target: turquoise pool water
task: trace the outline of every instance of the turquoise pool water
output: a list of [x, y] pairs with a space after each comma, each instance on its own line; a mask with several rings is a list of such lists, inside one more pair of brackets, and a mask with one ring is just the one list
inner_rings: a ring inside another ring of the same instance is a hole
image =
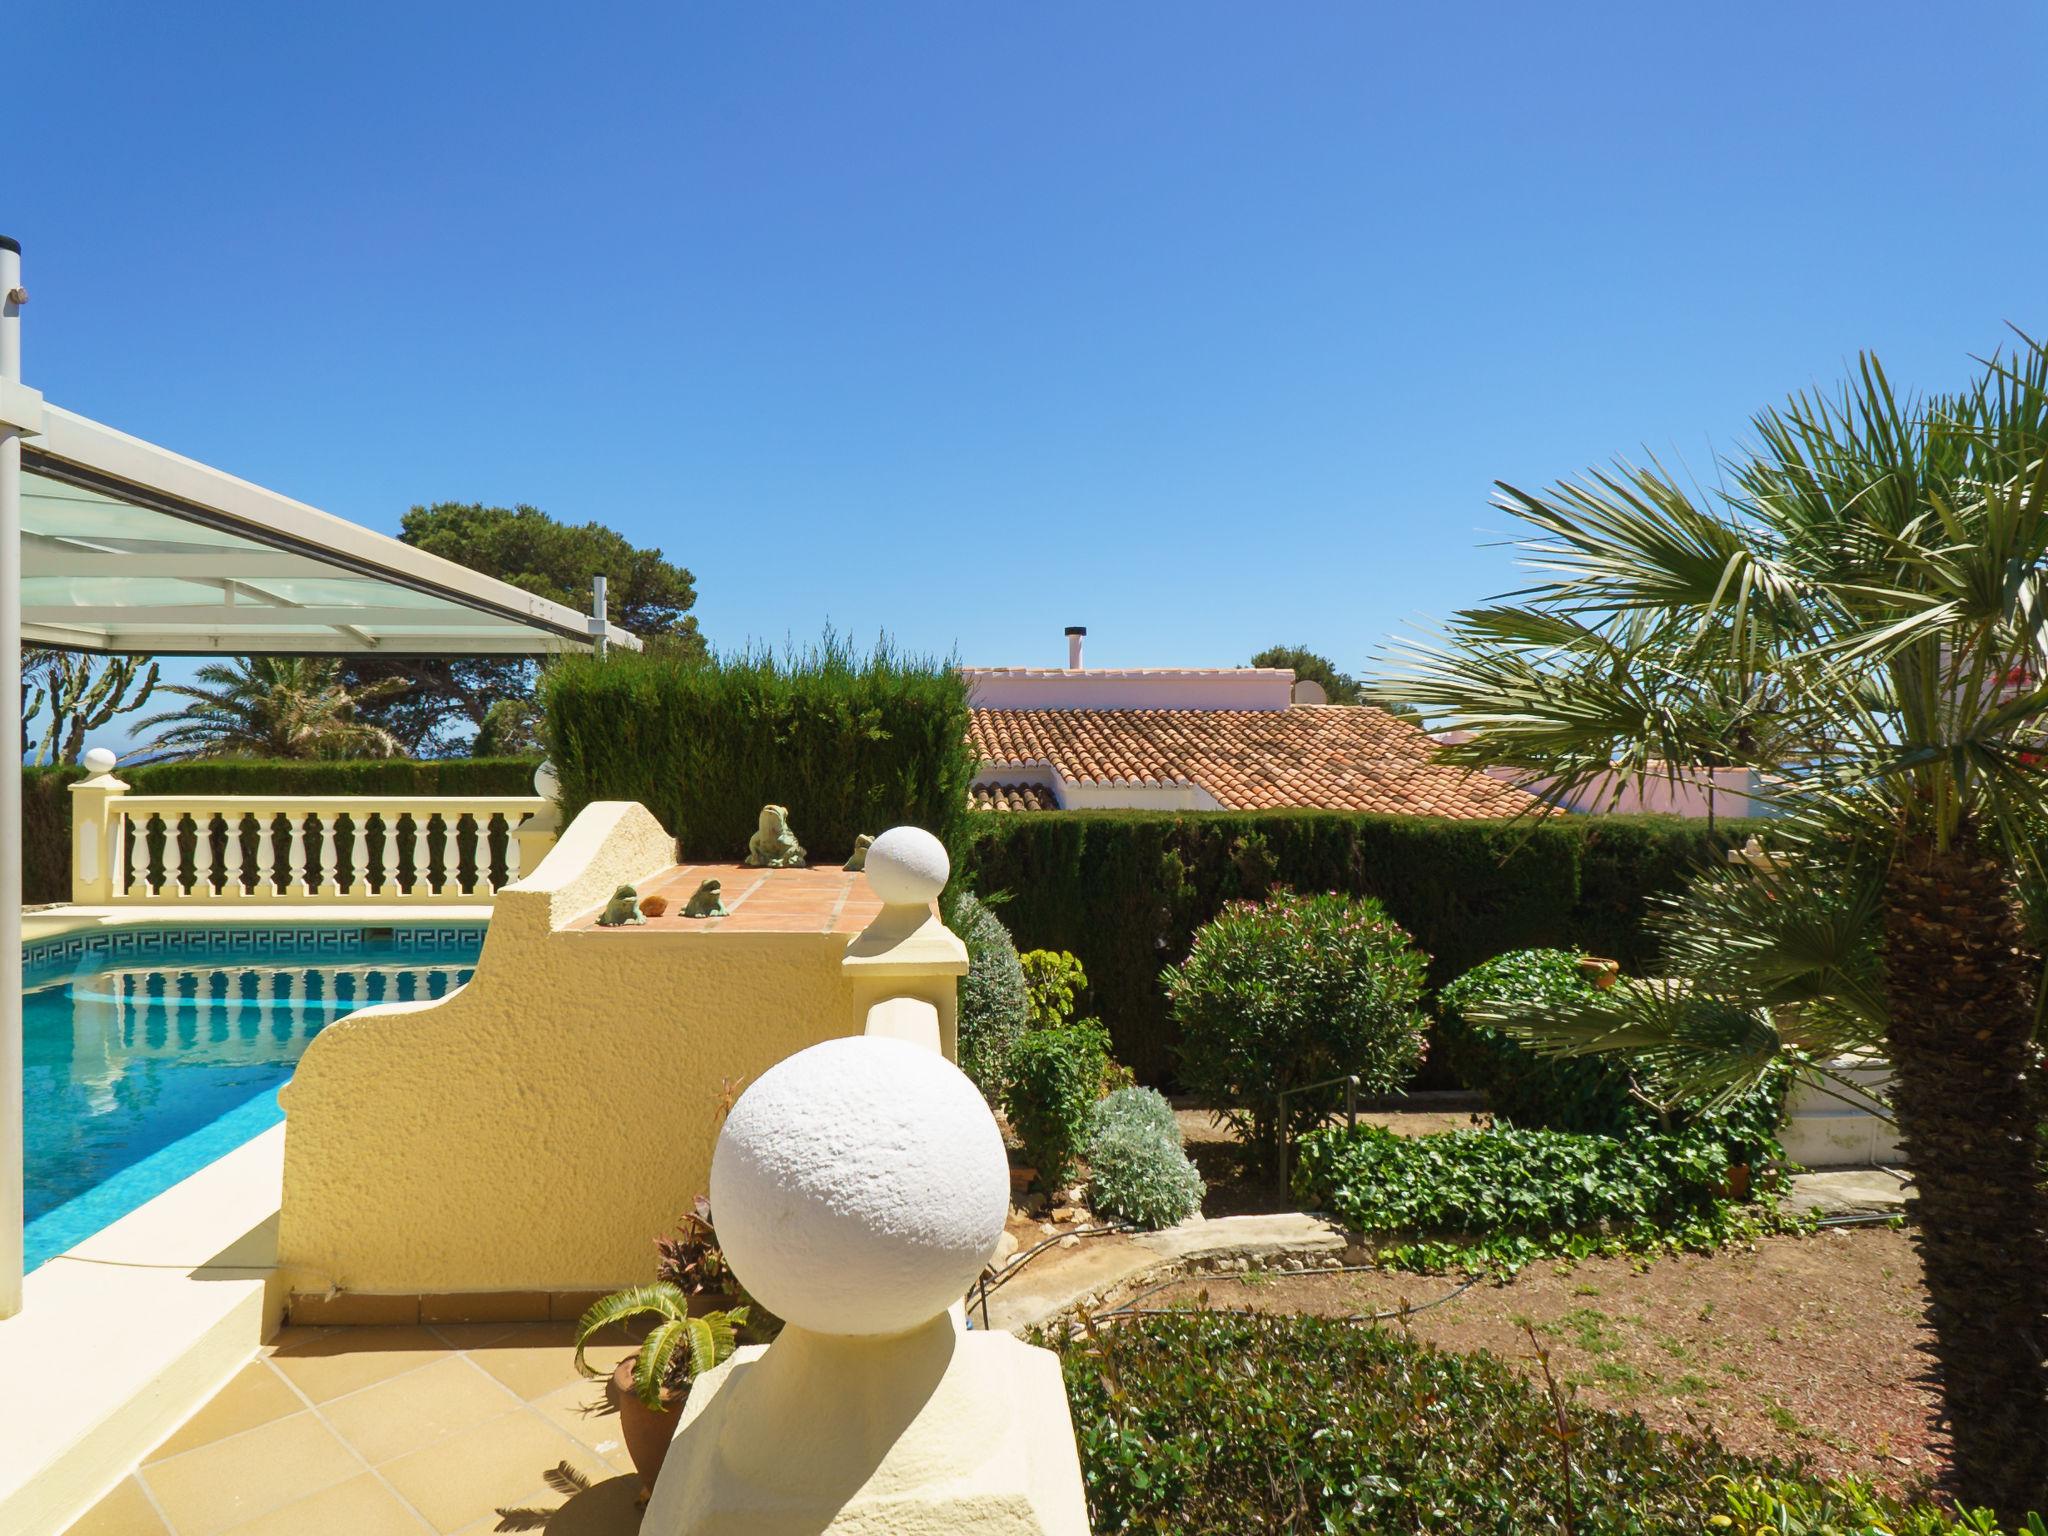
[[30, 1269], [85, 1238], [282, 1119], [276, 1095], [311, 1038], [337, 1018], [374, 1003], [439, 997], [468, 980], [482, 942], [482, 926], [438, 923], [404, 927], [120, 928], [24, 947], [25, 1244]]

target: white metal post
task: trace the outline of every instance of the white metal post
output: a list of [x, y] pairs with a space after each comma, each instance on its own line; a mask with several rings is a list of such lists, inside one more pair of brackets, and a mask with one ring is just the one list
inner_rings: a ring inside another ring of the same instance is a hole
[[[24, 1267], [24, 1121], [22, 951], [21, 686], [21, 431], [0, 417], [0, 743], [16, 747], [14, 765], [0, 771], [0, 1318], [12, 1317], [21, 1310]], [[19, 244], [0, 236], [0, 385], [21, 383], [20, 315], [21, 261]]]
[[592, 612], [590, 627], [596, 654], [601, 657], [606, 654], [608, 630], [607, 607], [607, 576], [600, 574], [592, 578]]

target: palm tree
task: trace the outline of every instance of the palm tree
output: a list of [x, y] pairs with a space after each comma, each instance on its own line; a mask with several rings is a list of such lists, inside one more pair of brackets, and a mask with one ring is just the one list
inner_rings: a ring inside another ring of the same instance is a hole
[[350, 691], [343, 683], [338, 660], [301, 656], [258, 656], [202, 665], [191, 684], [164, 684], [160, 690], [192, 701], [182, 709], [160, 713], [138, 723], [138, 732], [164, 728], [151, 744], [153, 750], [184, 757], [246, 756], [295, 759], [395, 756], [401, 745], [390, 732], [356, 718], [358, 708], [409, 686], [398, 678]]
[[[1458, 614], [1443, 637], [1399, 646], [1377, 693], [1418, 703], [1436, 725], [1472, 733], [1445, 755], [1473, 766], [1507, 770], [1555, 799], [1729, 763], [1760, 769], [1791, 841], [1819, 870], [1835, 860], [1868, 887], [1870, 913], [1840, 915], [1835, 948], [1859, 919], [1879, 940], [1879, 972], [1854, 1007], [1881, 1026], [1895, 1073], [1894, 1112], [1920, 1188], [1916, 1226], [1961, 1491], [2012, 1520], [2048, 1504], [2048, 1198], [2042, 1180], [2044, 970], [2021, 919], [2016, 889], [2042, 882], [2048, 783], [2048, 350], [2024, 337], [1958, 395], [1902, 400], [1871, 357], [1836, 395], [1800, 395], [1754, 419], [1755, 444], [1726, 461], [1718, 487], [1691, 489], [1659, 467], [1619, 464], [1535, 495], [1502, 485], [1497, 503], [1532, 530], [1521, 546], [1532, 584], [1499, 605]], [[1728, 971], [1772, 970], [1770, 946], [1741, 948], [1726, 924], [1699, 933]], [[1777, 965], [1795, 987], [1815, 982], [1793, 955]], [[1820, 989], [1838, 995], [1847, 975], [1838, 966]]]

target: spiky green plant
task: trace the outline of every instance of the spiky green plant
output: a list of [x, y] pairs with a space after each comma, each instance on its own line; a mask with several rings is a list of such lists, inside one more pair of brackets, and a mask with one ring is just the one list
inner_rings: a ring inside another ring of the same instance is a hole
[[[2048, 543], [2048, 350], [2024, 336], [1956, 395], [1902, 398], [1873, 357], [1834, 395], [1800, 395], [1754, 419], [1754, 443], [1724, 462], [1719, 484], [1696, 490], [1655, 465], [1618, 464], [1536, 494], [1502, 485], [1499, 505], [1525, 524], [1530, 585], [1499, 604], [1457, 615], [1442, 640], [1399, 647], [1378, 694], [1419, 704], [1434, 726], [1469, 733], [1448, 757], [1515, 776], [1549, 796], [1620, 794], [1630, 785], [1728, 764], [1752, 768], [1808, 858], [1849, 849], [1859, 879], [1868, 870], [1881, 969], [1862, 988], [1882, 1017], [1898, 1126], [1920, 1187], [1917, 1228], [1960, 1492], [2014, 1522], [2048, 1496], [2048, 1212], [2036, 1140], [2044, 1109], [2041, 1045], [2048, 981], [2015, 895], [2048, 864]], [[1714, 964], [1784, 990], [1822, 983], [1787, 931], [1758, 941], [1723, 928], [1701, 932]], [[1670, 1033], [1701, 1011], [1677, 991], [1666, 998]], [[1742, 898], [1768, 909], [1767, 874]], [[1752, 1029], [1755, 1015], [1741, 1010], [1723, 1028]], [[1810, 998], [1800, 1018], [1830, 1024]]]
[[183, 708], [162, 712], [137, 723], [136, 732], [159, 730], [151, 748], [170, 756], [201, 758], [245, 756], [279, 759], [311, 759], [397, 756], [401, 746], [389, 731], [358, 718], [358, 709], [408, 688], [405, 679], [389, 679], [351, 690], [343, 681], [338, 660], [306, 656], [259, 656], [205, 664], [196, 670], [194, 683], [162, 685], [161, 692], [189, 700]]
[[687, 1295], [673, 1283], [656, 1282], [624, 1289], [602, 1298], [584, 1313], [577, 1326], [575, 1364], [581, 1374], [598, 1377], [608, 1374], [589, 1365], [584, 1352], [592, 1338], [605, 1328], [632, 1319], [651, 1316], [658, 1320], [640, 1344], [634, 1361], [633, 1386], [636, 1397], [650, 1409], [661, 1410], [664, 1396], [682, 1389], [690, 1381], [729, 1358], [737, 1347], [739, 1331], [748, 1320], [748, 1309], [744, 1306], [690, 1316]]

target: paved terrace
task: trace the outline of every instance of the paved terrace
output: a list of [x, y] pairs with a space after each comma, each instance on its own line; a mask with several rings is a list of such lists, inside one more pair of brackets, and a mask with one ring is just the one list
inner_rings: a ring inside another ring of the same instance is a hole
[[[862, 875], [834, 867], [803, 869], [761, 869], [732, 864], [689, 864], [674, 868], [636, 887], [642, 899], [659, 894], [668, 904], [666, 912], [640, 926], [647, 930], [698, 930], [708, 933], [859, 933], [881, 912], [882, 904]], [[691, 919], [680, 916], [686, 903], [706, 878], [721, 882], [723, 901], [731, 915], [723, 918]], [[595, 911], [567, 926], [570, 932], [597, 927]]]

